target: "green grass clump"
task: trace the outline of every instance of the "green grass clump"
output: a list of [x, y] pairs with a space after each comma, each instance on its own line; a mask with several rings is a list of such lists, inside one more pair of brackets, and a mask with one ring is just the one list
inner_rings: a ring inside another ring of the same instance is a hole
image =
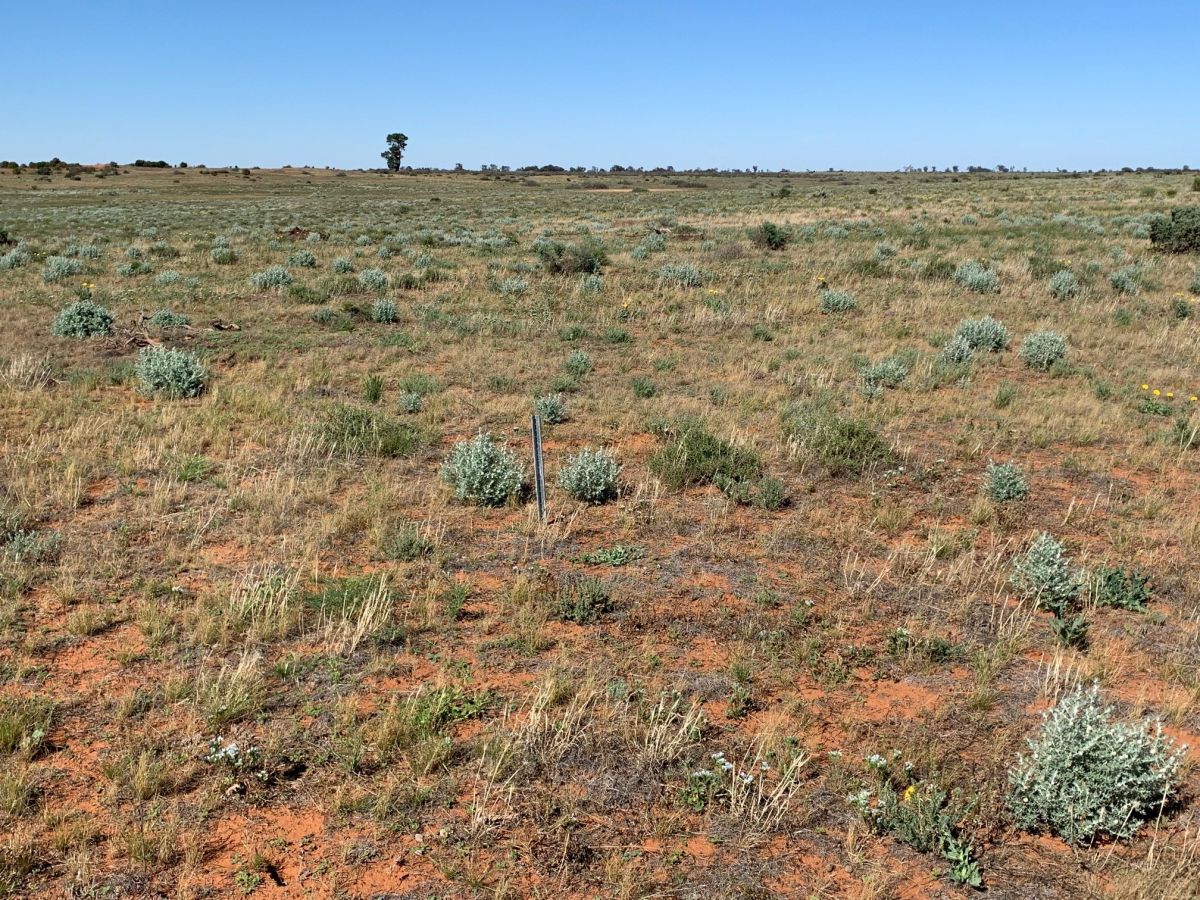
[[1129, 839], [1146, 823], [1156, 818], [1177, 790], [1183, 753], [1162, 731], [1162, 725], [1128, 725], [1114, 721], [1112, 708], [1101, 705], [1098, 689], [1079, 686], [1044, 713], [1040, 733], [1028, 741], [1029, 755], [1021, 755], [1010, 775], [1009, 805], [1017, 825], [1025, 830], [1046, 829], [1073, 844], [1086, 844], [1100, 838]]
[[738, 447], [712, 434], [699, 422], [687, 421], [668, 429], [671, 441], [655, 453], [649, 461], [649, 470], [671, 489], [679, 489], [694, 485], [753, 482], [761, 476], [762, 466], [760, 458], [754, 451]]
[[149, 396], [178, 399], [196, 397], [205, 391], [210, 374], [196, 356], [185, 351], [154, 346], [149, 346], [142, 349], [137, 356], [134, 369], [141, 390]]
[[597, 578], [585, 575], [570, 579], [558, 592], [556, 613], [560, 619], [582, 625], [593, 623], [613, 608], [610, 591], [603, 581]]
[[481, 433], [472, 439], [456, 443], [441, 468], [441, 476], [452, 488], [456, 499], [470, 504], [488, 506], [501, 506], [519, 494], [525, 482], [525, 469], [514, 452], [496, 443], [490, 434]]
[[427, 556], [433, 552], [434, 544], [418, 526], [406, 523], [399, 526], [388, 529], [380, 541], [379, 550], [383, 557], [392, 561], [409, 562]]
[[79, 300], [68, 305], [60, 310], [54, 319], [51, 330], [54, 335], [79, 339], [111, 335], [113, 331], [114, 316], [107, 308], [91, 300]]
[[577, 454], [569, 458], [558, 474], [557, 486], [578, 501], [593, 504], [600, 504], [617, 497], [618, 479], [621, 468], [609, 452], [599, 449], [584, 448]]
[[1026, 337], [1020, 346], [1019, 354], [1026, 365], [1039, 371], [1049, 371], [1054, 365], [1065, 357], [1068, 347], [1065, 337], [1055, 331], [1044, 330], [1033, 333]]
[[210, 249], [210, 258], [215, 265], [229, 265], [236, 264], [239, 260], [239, 256], [236, 250], [227, 246], [217, 246]]
[[333, 451], [352, 456], [372, 456], [395, 458], [408, 455], [423, 443], [426, 436], [421, 430], [411, 425], [397, 421], [381, 413], [343, 404], [333, 409], [327, 416], [320, 429], [321, 436]]
[[892, 462], [895, 457], [889, 446], [867, 421], [841, 414], [826, 403], [811, 403], [793, 407], [785, 411], [783, 418], [783, 436], [800, 452], [814, 459], [832, 475], [860, 474], [871, 467]]
[[0, 754], [9, 755], [19, 752], [32, 757], [42, 748], [48, 739], [56, 705], [50, 700], [38, 697], [6, 696], [0, 699]]
[[1128, 571], [1119, 567], [1099, 567], [1093, 572], [1090, 580], [1094, 599], [1098, 605], [1111, 606], [1133, 611], [1145, 611], [1150, 598], [1149, 576], [1135, 570]]

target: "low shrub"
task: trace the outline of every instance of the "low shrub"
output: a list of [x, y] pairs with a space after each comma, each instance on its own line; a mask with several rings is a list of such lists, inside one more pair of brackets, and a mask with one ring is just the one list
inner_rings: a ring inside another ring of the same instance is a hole
[[514, 452], [496, 443], [489, 434], [480, 433], [473, 439], [456, 443], [441, 468], [441, 476], [453, 489], [455, 499], [477, 505], [500, 506], [519, 493], [525, 482], [525, 469]]
[[1009, 343], [1009, 332], [1003, 324], [990, 316], [985, 316], [977, 319], [965, 319], [960, 321], [954, 333], [955, 338], [962, 338], [972, 350], [981, 350], [987, 352], [999, 352], [1005, 349]]
[[765, 221], [749, 231], [750, 240], [756, 246], [770, 250], [782, 250], [792, 241], [792, 235], [788, 230], [769, 221]]
[[867, 421], [840, 414], [827, 403], [811, 403], [786, 409], [783, 416], [783, 435], [795, 451], [813, 458], [832, 475], [859, 474], [871, 467], [892, 462], [895, 457], [889, 446]]
[[370, 317], [372, 321], [383, 324], [391, 324], [395, 322], [397, 318], [397, 307], [393, 300], [386, 298], [379, 298], [373, 302], [370, 313]]
[[1049, 371], [1053, 365], [1064, 358], [1068, 349], [1066, 338], [1056, 332], [1047, 330], [1031, 333], [1022, 343], [1019, 352], [1026, 365], [1039, 371]]
[[1151, 223], [1150, 238], [1152, 245], [1157, 249], [1167, 252], [1200, 252], [1200, 206], [1185, 206], [1172, 209], [1169, 219], [1156, 219]]
[[320, 429], [321, 436], [332, 451], [351, 456], [376, 456], [388, 458], [407, 456], [425, 441], [425, 434], [416, 427], [392, 419], [384, 414], [350, 405], [343, 404], [334, 408], [327, 416]]
[[649, 461], [649, 470], [672, 489], [705, 484], [752, 483], [760, 477], [762, 469], [761, 459], [754, 451], [738, 447], [713, 435], [698, 421], [686, 421], [666, 429], [671, 441], [655, 453]]
[[668, 263], [659, 268], [658, 277], [661, 284], [679, 287], [697, 287], [701, 286], [711, 279], [712, 275], [690, 263]]
[[157, 311], [149, 317], [148, 322], [151, 327], [163, 329], [185, 327], [189, 325], [189, 320], [187, 317], [164, 308]]
[[250, 283], [258, 290], [281, 289], [292, 284], [294, 279], [288, 269], [279, 265], [273, 265], [264, 270], [254, 273], [250, 277]]
[[560, 424], [568, 419], [565, 401], [561, 393], [552, 393], [535, 398], [533, 406], [534, 412], [545, 424]]
[[1043, 713], [1041, 731], [1028, 742], [1029, 755], [1020, 755], [1010, 777], [1009, 805], [1017, 825], [1025, 830], [1046, 829], [1073, 844], [1087, 844], [1099, 838], [1127, 839], [1136, 834], [1143, 824], [1157, 817], [1178, 789], [1183, 750], [1163, 734], [1162, 725], [1129, 725], [1114, 721], [1112, 708], [1101, 705], [1098, 687], [1080, 687], [1063, 697], [1054, 707]]
[[79, 300], [68, 305], [60, 310], [54, 319], [51, 330], [54, 335], [79, 339], [111, 335], [113, 331], [114, 316], [107, 308], [90, 300]]
[[50, 256], [46, 260], [41, 273], [42, 280], [47, 283], [52, 283], [81, 274], [84, 270], [84, 263], [80, 260], [62, 256]]
[[960, 264], [954, 271], [953, 280], [970, 291], [983, 294], [1000, 292], [1000, 279], [996, 272], [976, 261], [968, 261]]
[[1025, 553], [1016, 560], [1010, 582], [1024, 598], [1049, 611], [1059, 618], [1064, 618], [1082, 589], [1082, 580], [1071, 567], [1065, 555], [1063, 545], [1043, 531], [1035, 539]]
[[1079, 282], [1070, 270], [1060, 270], [1051, 277], [1048, 283], [1048, 291], [1054, 297], [1061, 300], [1071, 298], [1077, 295], [1080, 290]]
[[841, 290], [823, 289], [820, 294], [819, 308], [822, 313], [829, 314], [845, 313], [855, 309], [857, 305], [856, 298], [850, 292]]
[[1006, 502], [1024, 499], [1028, 494], [1029, 490], [1025, 477], [1020, 467], [1011, 463], [1005, 463], [997, 464], [989, 461], [986, 471], [984, 483], [984, 489], [987, 496], [995, 502]]
[[147, 346], [140, 351], [135, 362], [135, 373], [142, 391], [149, 396], [179, 399], [199, 396], [205, 390], [210, 375], [196, 356], [185, 351], [154, 346]]
[[389, 283], [389, 279], [386, 273], [377, 268], [368, 268], [362, 270], [358, 275], [358, 283], [364, 288], [371, 291], [380, 292], [385, 291], [388, 287]]
[[617, 497], [618, 478], [621, 468], [608, 451], [585, 448], [568, 460], [558, 474], [557, 485], [575, 499], [589, 504], [600, 504]]
[[604, 265], [608, 263], [607, 251], [600, 241], [590, 238], [579, 244], [565, 244], [554, 240], [540, 239], [534, 243], [533, 248], [546, 271], [552, 274], [570, 275], [579, 274], [600, 274]]

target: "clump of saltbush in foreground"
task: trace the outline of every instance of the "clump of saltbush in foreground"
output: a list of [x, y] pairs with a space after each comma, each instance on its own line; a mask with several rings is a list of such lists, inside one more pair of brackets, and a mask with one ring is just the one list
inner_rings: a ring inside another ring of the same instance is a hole
[[1026, 365], [1039, 371], [1048, 371], [1059, 361], [1065, 357], [1068, 347], [1066, 339], [1058, 333], [1050, 330], [1042, 330], [1031, 334], [1022, 342], [1019, 353]]
[[1054, 614], [1057, 618], [1063, 618], [1078, 595], [1083, 585], [1079, 576], [1070, 566], [1065, 556], [1063, 545], [1043, 531], [1032, 543], [1026, 553], [1016, 560], [1010, 581], [1022, 596]]
[[602, 449], [585, 448], [570, 458], [558, 474], [557, 485], [575, 499], [586, 503], [599, 504], [616, 497], [620, 467], [611, 454]]
[[593, 238], [589, 238], [580, 244], [566, 244], [546, 238], [541, 238], [533, 243], [533, 248], [545, 270], [552, 274], [570, 275], [577, 274], [601, 274], [603, 267], [609, 262], [607, 252], [603, 244]]
[[368, 268], [362, 270], [358, 275], [358, 282], [364, 289], [375, 291], [382, 291], [386, 290], [389, 284], [389, 279], [386, 273], [377, 268]]
[[957, 326], [952, 340], [960, 338], [973, 350], [989, 352], [1000, 352], [1009, 345], [1009, 331], [1002, 323], [990, 316], [986, 316], [976, 319], [962, 319]]
[[566, 405], [561, 393], [552, 393], [535, 398], [533, 406], [534, 412], [545, 424], [560, 424], [566, 421], [567, 417]]
[[879, 397], [885, 388], [897, 388], [908, 376], [912, 367], [904, 356], [895, 355], [873, 363], [866, 364], [860, 370], [861, 385], [860, 390], [863, 395], [869, 398]]
[[857, 304], [856, 298], [850, 292], [841, 290], [823, 289], [820, 294], [819, 308], [822, 313], [829, 314], [834, 314], [848, 312], [856, 308]]
[[680, 287], [699, 287], [712, 278], [711, 274], [689, 263], [669, 263], [662, 266], [659, 270], [658, 275], [660, 283]]
[[955, 270], [952, 277], [955, 282], [973, 292], [983, 294], [1000, 292], [1000, 282], [998, 274], [993, 270], [976, 261], [971, 260], [960, 264]]
[[985, 492], [989, 498], [996, 502], [1006, 502], [1024, 499], [1028, 495], [1029, 489], [1023, 473], [1018, 465], [1010, 463], [997, 464], [990, 461], [987, 466], [984, 485]]
[[186, 316], [176, 313], [169, 309], [164, 308], [158, 310], [148, 318], [148, 323], [151, 327], [163, 329], [174, 328], [181, 328], [189, 325], [189, 320]]
[[377, 323], [386, 324], [391, 324], [395, 322], [397, 318], [397, 308], [395, 302], [388, 298], [380, 298], [373, 302], [370, 313], [371, 320]]
[[1048, 283], [1048, 291], [1054, 297], [1061, 300], [1072, 298], [1080, 292], [1080, 285], [1074, 274], [1068, 270], [1060, 270], [1051, 277]]
[[279, 265], [273, 265], [264, 270], [252, 274], [250, 278], [251, 285], [260, 290], [279, 289], [291, 285], [294, 279], [288, 269]]
[[456, 443], [441, 468], [441, 476], [453, 489], [455, 499], [476, 505], [500, 506], [519, 493], [525, 482], [525, 469], [515, 453], [494, 441], [490, 434], [481, 433], [473, 439]]
[[1136, 834], [1143, 824], [1157, 817], [1176, 792], [1184, 748], [1178, 748], [1163, 734], [1161, 721], [1150, 727], [1114, 722], [1112, 709], [1101, 705], [1097, 686], [1087, 689], [1081, 686], [1062, 698], [1056, 706], [1044, 713], [1040, 733], [1028, 742], [1029, 754], [1020, 756], [1010, 776], [1009, 805], [1018, 826], [1027, 830], [1046, 829], [1073, 844], [1085, 844], [1101, 838], [1127, 839]]
[[104, 336], [113, 334], [114, 316], [106, 307], [87, 299], [74, 302], [61, 309], [54, 319], [51, 330], [55, 336], [82, 339], [98, 336]]
[[154, 346], [147, 346], [140, 351], [135, 361], [135, 373], [142, 391], [150, 396], [178, 399], [198, 396], [205, 390], [209, 376], [208, 371], [194, 355], [185, 351]]
[[46, 259], [41, 275], [44, 282], [51, 283], [80, 274], [84, 269], [84, 264], [81, 260], [60, 256], [51, 256]]

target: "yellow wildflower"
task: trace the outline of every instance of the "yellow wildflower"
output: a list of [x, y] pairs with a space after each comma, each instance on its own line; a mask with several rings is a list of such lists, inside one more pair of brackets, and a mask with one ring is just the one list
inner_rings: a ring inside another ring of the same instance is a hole
[[905, 790], [903, 794], [903, 801], [907, 803], [914, 797], [917, 792], [917, 788], [916, 785], [909, 785]]
[[1161, 392], [1159, 389], [1153, 389], [1152, 393], [1154, 397], [1160, 396]]
[[1148, 384], [1142, 384], [1141, 387], [1142, 390], [1148, 390], [1149, 388]]

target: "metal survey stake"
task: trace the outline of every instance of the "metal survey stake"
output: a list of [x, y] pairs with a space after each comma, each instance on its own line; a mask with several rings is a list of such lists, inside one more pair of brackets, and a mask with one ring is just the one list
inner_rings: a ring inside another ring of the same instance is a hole
[[532, 435], [535, 489], [539, 519], [543, 523], [546, 519], [546, 510], [545, 487], [542, 446], [541, 423], [539, 415], [532, 415]]

